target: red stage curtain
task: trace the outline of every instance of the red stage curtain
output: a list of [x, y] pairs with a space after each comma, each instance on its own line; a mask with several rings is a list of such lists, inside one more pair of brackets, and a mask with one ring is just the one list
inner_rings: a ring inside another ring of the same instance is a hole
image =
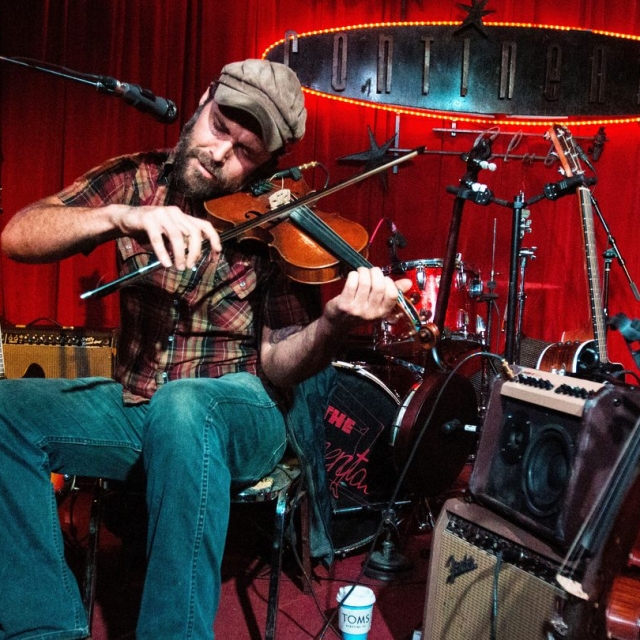
[[[0, 4], [2, 30], [1, 55], [28, 58], [136, 83], [174, 100], [180, 109], [180, 122], [166, 127], [112, 97], [98, 94], [93, 88], [0, 61], [0, 87], [3, 223], [25, 205], [70, 183], [76, 176], [105, 159], [121, 153], [175, 144], [181, 124], [190, 116], [204, 88], [228, 61], [259, 56], [288, 30], [305, 31], [357, 23], [406, 20], [462, 20], [466, 15], [454, 1], [434, 3], [423, 0], [238, 0], [229, 3], [186, 0], [3, 0]], [[372, 234], [382, 217], [392, 218], [409, 242], [399, 255], [403, 261], [443, 257], [453, 201], [445, 186], [457, 184], [466, 167], [458, 155], [470, 149], [477, 133], [450, 135], [433, 130], [450, 126], [450, 121], [404, 116], [399, 120], [401, 148], [426, 145], [429, 153], [383, 180], [377, 177], [321, 202], [321, 210], [338, 212], [363, 224]], [[522, 332], [528, 336], [555, 342], [565, 332], [589, 325], [589, 312], [578, 205], [572, 196], [554, 202], [542, 201], [531, 208], [531, 231], [523, 240], [524, 247], [536, 247], [536, 257], [527, 268], [527, 298]], [[1, 259], [1, 314], [6, 322], [25, 325], [43, 317], [66, 326], [113, 327], [118, 322], [117, 295], [81, 303], [79, 294], [114, 275], [112, 246], [103, 246], [87, 257], [75, 257], [54, 265], [24, 265]], [[333, 183], [361, 169], [337, 159], [369, 148], [367, 126], [381, 145], [395, 133], [396, 116], [310, 97], [308, 134], [285, 162], [292, 165], [317, 160], [329, 167]], [[637, 248], [638, 204], [638, 125], [608, 126], [605, 150], [597, 164], [599, 182], [595, 194], [634, 279], [640, 282], [640, 253]], [[494, 0], [485, 7], [496, 11], [485, 20], [530, 22], [640, 33], [640, 2], [611, 3], [606, 0], [504, 0]], [[459, 249], [464, 261], [487, 280], [495, 267], [500, 318], [505, 310], [511, 237], [511, 210], [502, 207], [467, 205], [464, 212]], [[497, 196], [508, 201], [522, 191], [526, 199], [540, 192], [544, 184], [559, 179], [555, 169], [541, 163], [501, 159], [513, 135], [503, 135], [495, 141], [497, 171], [480, 175]], [[640, 317], [640, 304], [635, 301], [622, 269], [615, 262], [611, 270], [610, 312]], [[512, 152], [545, 156], [550, 146], [542, 137], [544, 129], [531, 128]], [[389, 264], [385, 226], [372, 239], [370, 260], [377, 265]], [[611, 339], [612, 360], [628, 359], [623, 343]], [[594, 136], [597, 126], [573, 128], [574, 136]], [[630, 82], [637, 83], [637, 61], [629, 60]], [[599, 254], [607, 247], [598, 225]], [[321, 186], [324, 175], [309, 176]], [[495, 227], [495, 262], [492, 266]]]

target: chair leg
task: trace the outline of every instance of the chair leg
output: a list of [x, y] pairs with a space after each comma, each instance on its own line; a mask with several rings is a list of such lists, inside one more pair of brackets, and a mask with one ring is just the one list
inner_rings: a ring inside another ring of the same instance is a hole
[[265, 640], [275, 640], [276, 634], [276, 627], [279, 604], [279, 593], [284, 539], [285, 523], [287, 510], [288, 486], [279, 492], [276, 504], [270, 575], [266, 629], [265, 636]]
[[302, 577], [302, 586], [303, 592], [306, 596], [311, 593], [312, 568], [311, 564], [310, 547], [309, 536], [310, 538], [310, 519], [308, 495], [304, 495], [300, 503], [301, 556], [302, 568], [304, 574]]
[[100, 530], [102, 520], [103, 500], [103, 496], [105, 489], [105, 481], [99, 478], [95, 487], [90, 511], [89, 524], [88, 546], [86, 552], [84, 572], [82, 588], [82, 598], [88, 622], [90, 633], [92, 628], [92, 619], [95, 600], [96, 575], [97, 563], [97, 554], [99, 546]]

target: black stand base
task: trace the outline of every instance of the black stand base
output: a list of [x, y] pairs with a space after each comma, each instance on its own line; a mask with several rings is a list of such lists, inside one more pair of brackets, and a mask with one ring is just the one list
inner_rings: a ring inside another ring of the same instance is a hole
[[404, 578], [409, 576], [413, 568], [413, 563], [404, 556], [395, 550], [393, 543], [389, 541], [384, 541], [382, 550], [373, 552], [370, 557], [364, 573], [368, 577], [384, 581], [391, 581], [400, 578]]

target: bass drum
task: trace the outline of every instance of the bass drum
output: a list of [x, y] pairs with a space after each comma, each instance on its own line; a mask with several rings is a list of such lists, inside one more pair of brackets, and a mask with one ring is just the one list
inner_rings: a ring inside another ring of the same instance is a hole
[[478, 409], [476, 392], [470, 380], [458, 374], [451, 375], [443, 372], [434, 372], [413, 387], [404, 400], [393, 424], [393, 455], [399, 474], [408, 466], [402, 485], [409, 493], [423, 497], [435, 497], [452, 487], [463, 469], [471, 454], [475, 452], [478, 436]]
[[399, 396], [363, 365], [343, 362], [334, 362], [337, 373], [337, 386], [329, 401], [324, 420], [326, 444], [326, 466], [329, 488], [334, 508], [332, 531], [334, 550], [338, 555], [345, 555], [371, 542], [379, 526], [381, 515], [393, 493], [398, 477], [396, 471], [391, 443], [391, 428], [400, 404]]

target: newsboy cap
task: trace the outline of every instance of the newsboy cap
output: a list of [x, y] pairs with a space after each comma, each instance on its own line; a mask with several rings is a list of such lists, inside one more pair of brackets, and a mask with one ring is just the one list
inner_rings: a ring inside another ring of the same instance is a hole
[[307, 113], [304, 104], [304, 97], [296, 74], [287, 65], [260, 59], [250, 59], [232, 63], [223, 67], [214, 94], [214, 99], [219, 105], [238, 109], [250, 113], [258, 122], [262, 131], [262, 138], [268, 151], [273, 152], [287, 144], [300, 140], [304, 136]]

